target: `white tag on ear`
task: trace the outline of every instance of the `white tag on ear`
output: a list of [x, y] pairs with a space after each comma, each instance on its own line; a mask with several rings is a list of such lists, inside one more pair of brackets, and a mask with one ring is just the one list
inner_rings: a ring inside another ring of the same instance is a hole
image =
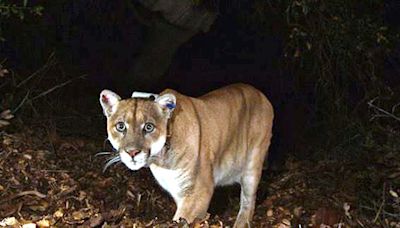
[[155, 99], [159, 97], [159, 95], [157, 94], [142, 92], [135, 91], [133, 92], [131, 97], [134, 98], [151, 98], [152, 95], [154, 98]]

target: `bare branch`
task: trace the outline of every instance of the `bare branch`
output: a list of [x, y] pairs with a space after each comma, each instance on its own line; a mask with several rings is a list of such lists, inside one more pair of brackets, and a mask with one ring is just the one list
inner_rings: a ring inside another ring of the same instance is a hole
[[392, 112], [389, 112], [385, 110], [384, 109], [379, 107], [372, 103], [379, 98], [377, 97], [376, 97], [368, 102], [369, 107], [373, 108], [375, 110], [381, 114], [378, 114], [372, 117], [371, 120], [375, 119], [377, 117], [389, 117], [394, 119], [398, 121], [400, 121], [400, 117], [396, 116], [393, 112], [399, 104], [395, 105], [392, 109]]

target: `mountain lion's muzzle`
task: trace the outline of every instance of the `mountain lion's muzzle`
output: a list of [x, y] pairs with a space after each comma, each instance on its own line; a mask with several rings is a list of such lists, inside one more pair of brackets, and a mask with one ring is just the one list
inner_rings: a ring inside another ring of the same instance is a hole
[[141, 150], [135, 149], [126, 149], [128, 150], [124, 150], [133, 158], [134, 157], [141, 152]]
[[121, 160], [126, 166], [132, 170], [137, 170], [143, 167], [147, 167], [148, 163], [149, 151], [136, 149], [126, 149], [124, 150], [120, 150], [119, 157], [120, 155]]

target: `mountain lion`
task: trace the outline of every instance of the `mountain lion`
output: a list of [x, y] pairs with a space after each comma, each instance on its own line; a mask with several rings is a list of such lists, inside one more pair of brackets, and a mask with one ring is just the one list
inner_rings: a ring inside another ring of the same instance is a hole
[[257, 188], [260, 178], [272, 135], [273, 109], [271, 104], [262, 93], [249, 85], [241, 84], [235, 84], [211, 92], [198, 98], [183, 95], [173, 90], [167, 89], [159, 95], [139, 96], [121, 100], [120, 96], [108, 90], [103, 90], [100, 95], [100, 102], [107, 120], [108, 139], [119, 154], [112, 162], [122, 161], [130, 170], [137, 170], [143, 167], [149, 167], [152, 173], [158, 182], [173, 198], [177, 206], [176, 212], [173, 219], [185, 218], [189, 223], [196, 219], [206, 216], [210, 201], [215, 187], [237, 183], [241, 184], [240, 209], [234, 227], [249, 227], [254, 212]]

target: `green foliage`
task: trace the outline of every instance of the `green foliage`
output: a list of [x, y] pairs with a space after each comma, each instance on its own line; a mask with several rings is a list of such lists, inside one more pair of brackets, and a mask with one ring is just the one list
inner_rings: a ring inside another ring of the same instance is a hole
[[[309, 127], [303, 141], [313, 140], [311, 151], [314, 155], [319, 155], [340, 158], [361, 155], [365, 149], [362, 145], [368, 144], [372, 132], [379, 124], [372, 125], [369, 121], [370, 114], [367, 102], [376, 97], [392, 97], [397, 89], [385, 84], [383, 77], [384, 65], [383, 61], [393, 49], [394, 42], [400, 38], [399, 33], [390, 29], [384, 22], [382, 14], [384, 1], [378, 0], [368, 0], [364, 1], [350, 0], [286, 0], [270, 1], [256, 0], [253, 6], [254, 10], [251, 14], [241, 16], [240, 20], [248, 26], [252, 26], [260, 33], [279, 34], [284, 40], [284, 56], [282, 62], [282, 68], [286, 69], [292, 74], [296, 81], [296, 92], [301, 93], [308, 92], [313, 88], [316, 112], [312, 121], [315, 125]], [[378, 131], [384, 135], [386, 131]]]
[[28, 4], [28, 0], [22, 0], [18, 3], [15, 3], [15, 1], [1, 0], [0, 1], [0, 41], [4, 41], [4, 39], [2, 35], [4, 31], [2, 29], [2, 22], [6, 20], [14, 20], [18, 19], [20, 20], [24, 20], [25, 16], [25, 15], [29, 14], [30, 15], [41, 16], [43, 11], [43, 6], [38, 5], [34, 6], [29, 6]]
[[285, 52], [287, 63], [296, 73], [299, 87], [312, 83], [315, 87], [317, 112], [316, 116], [319, 126], [315, 126], [310, 132], [324, 132], [321, 149], [337, 155], [356, 155], [364, 149], [359, 145], [366, 143], [370, 130], [368, 120], [367, 103], [372, 97], [392, 95], [393, 88], [383, 83], [383, 60], [391, 50], [393, 41], [400, 36], [385, 26], [381, 15], [375, 12], [383, 11], [383, 2], [378, 0], [361, 1], [342, 1], [338, 0], [326, 1], [307, 0], [299, 1], [289, 0], [285, 11], [288, 33], [287, 45]]
[[288, 0], [270, 1], [256, 0], [253, 6], [253, 13], [241, 15], [240, 20], [248, 26], [253, 26], [260, 33], [279, 33], [285, 42], [284, 55], [285, 69], [290, 69], [298, 82], [296, 88], [300, 89], [311, 84], [324, 91], [333, 99], [346, 99], [352, 86], [356, 84], [361, 93], [367, 97], [383, 93], [387, 90], [381, 81], [384, 57], [390, 52], [394, 41], [400, 37], [398, 33], [390, 30], [384, 23], [382, 15], [378, 12], [383, 12], [383, 1], [377, 0], [358, 1], [354, 0], [345, 1], [341, 0]]
[[379, 0], [358, 1], [354, 0], [281, 0], [277, 6], [284, 17], [286, 28], [283, 33], [286, 38], [285, 55], [285, 63], [297, 80], [297, 86], [299, 90], [311, 84], [315, 90], [316, 106], [314, 125], [310, 127], [303, 140], [312, 143], [307, 155], [318, 160], [333, 159], [339, 161], [347, 160], [359, 167], [357, 185], [360, 215], [376, 224], [385, 224], [386, 218], [394, 219], [393, 215], [399, 216], [399, 201], [394, 202], [392, 197], [388, 195], [389, 191], [400, 184], [399, 179], [400, 123], [399, 119], [400, 113], [398, 107], [399, 100], [394, 91], [399, 89], [385, 83], [383, 79], [384, 73], [384, 60], [392, 51], [395, 41], [399, 40], [399, 33], [390, 29], [384, 23], [382, 14], [383, 10], [383, 1]]
[[338, 0], [326, 1], [308, 0], [298, 1], [291, 0], [285, 1], [287, 5], [285, 12], [288, 32], [287, 44], [285, 53], [290, 64], [295, 63], [295, 70], [300, 70], [302, 78], [299, 78], [300, 82], [307, 81], [315, 81], [318, 88], [327, 92], [335, 99], [348, 98], [353, 85], [356, 84], [361, 93], [367, 97], [381, 94], [385, 89], [380, 79], [383, 68], [383, 58], [390, 50], [392, 42], [396, 37], [383, 23], [382, 16], [375, 12], [383, 10], [383, 2], [378, 0], [361, 1], [344, 1]]

